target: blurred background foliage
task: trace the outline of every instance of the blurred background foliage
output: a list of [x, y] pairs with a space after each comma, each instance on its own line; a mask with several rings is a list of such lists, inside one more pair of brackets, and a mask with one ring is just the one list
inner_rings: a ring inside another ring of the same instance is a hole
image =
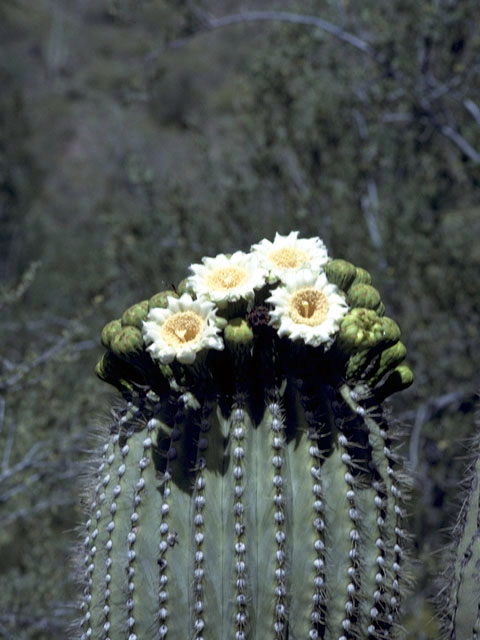
[[[478, 276], [480, 269], [480, 38], [477, 0], [394, 0], [390, 2], [335, 0], [269, 1], [208, 0], [3, 0], [0, 4], [0, 488], [0, 637], [17, 640], [64, 639], [76, 595], [69, 562], [80, 516], [78, 479], [82, 474], [92, 426], [106, 415], [112, 394], [93, 378], [93, 368], [101, 352], [98, 339], [101, 327], [131, 304], [185, 277], [188, 265], [204, 256], [247, 248], [259, 239], [299, 228], [303, 236], [321, 235], [334, 257], [343, 257], [370, 270], [391, 315], [399, 321], [416, 377], [415, 386], [392, 401], [394, 412], [404, 424], [402, 447], [415, 482], [410, 514], [418, 587], [406, 607], [404, 623], [412, 640], [439, 638], [431, 607], [432, 579], [442, 567], [439, 554], [459, 501], [459, 484], [473, 431], [480, 339]], [[230, 26], [221, 17], [242, 13]]]

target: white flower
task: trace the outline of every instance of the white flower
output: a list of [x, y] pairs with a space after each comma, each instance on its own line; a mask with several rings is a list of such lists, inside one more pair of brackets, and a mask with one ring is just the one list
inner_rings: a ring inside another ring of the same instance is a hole
[[190, 266], [193, 273], [188, 279], [188, 288], [195, 293], [198, 298], [206, 298], [216, 303], [219, 308], [224, 308], [230, 302], [234, 302], [242, 299], [253, 300], [255, 293], [255, 289], [259, 289], [265, 284], [266, 270], [258, 266], [258, 262], [254, 256], [238, 251], [228, 257], [222, 253], [214, 258], [206, 257], [202, 259], [203, 264], [194, 264]]
[[329, 348], [333, 342], [341, 320], [347, 314], [348, 306], [343, 296], [337, 293], [338, 289], [334, 284], [329, 283], [324, 273], [316, 275], [309, 270], [301, 270], [287, 275], [285, 285], [275, 289], [266, 301], [275, 306], [270, 313], [270, 324], [277, 328], [280, 337], [287, 336], [292, 340], [303, 340], [306, 344], [316, 347], [322, 344]]
[[169, 364], [175, 359], [184, 364], [190, 364], [194, 362], [197, 352], [205, 348], [210, 348], [220, 350], [224, 348], [223, 340], [218, 334], [220, 330], [215, 324], [215, 305], [207, 300], [193, 300], [189, 294], [185, 293], [178, 299], [170, 296], [167, 298], [168, 308], [152, 308], [143, 324], [143, 333], [145, 342], [149, 345], [147, 349], [155, 359], [159, 360], [163, 364]]
[[298, 239], [298, 231], [292, 231], [286, 237], [276, 233], [273, 243], [266, 239], [252, 246], [252, 254], [257, 255], [260, 264], [270, 272], [270, 279], [274, 281], [279, 280], [283, 282], [288, 274], [298, 270], [307, 268], [318, 275], [328, 260], [328, 253], [322, 240], [317, 237], [305, 239]]

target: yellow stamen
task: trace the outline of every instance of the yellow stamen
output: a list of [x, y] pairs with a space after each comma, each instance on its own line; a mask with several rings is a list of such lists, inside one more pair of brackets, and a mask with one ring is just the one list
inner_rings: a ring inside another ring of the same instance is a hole
[[305, 324], [309, 326], [318, 326], [327, 318], [329, 307], [327, 296], [321, 291], [311, 288], [304, 288], [295, 292], [290, 300], [289, 309], [289, 314], [292, 320], [298, 324]]
[[199, 315], [191, 311], [185, 311], [176, 313], [169, 317], [162, 326], [162, 335], [166, 342], [171, 346], [177, 347], [189, 343], [197, 341], [201, 336], [204, 324], [204, 319]]
[[296, 248], [289, 247], [286, 247], [272, 251], [269, 256], [272, 263], [277, 267], [291, 269], [298, 268], [308, 260], [308, 255], [306, 252]]
[[249, 276], [248, 272], [242, 268], [234, 266], [228, 266], [215, 269], [213, 272], [207, 275], [206, 280], [207, 285], [212, 289], [216, 290], [225, 291], [233, 289], [245, 283]]

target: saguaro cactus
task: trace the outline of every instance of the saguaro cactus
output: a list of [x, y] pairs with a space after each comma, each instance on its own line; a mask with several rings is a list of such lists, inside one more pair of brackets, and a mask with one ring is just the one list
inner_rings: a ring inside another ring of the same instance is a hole
[[[465, 498], [452, 534], [452, 542], [446, 553], [446, 570], [440, 582], [440, 594], [438, 600], [438, 610], [443, 621], [444, 636], [446, 640], [477, 640], [480, 636], [480, 476], [480, 442], [478, 435], [473, 447], [474, 457], [468, 477]], [[480, 427], [480, 418], [477, 422], [477, 427]]]
[[114, 413], [89, 494], [87, 523], [82, 555], [84, 582], [83, 615], [77, 637], [96, 640], [254, 640], [339, 640], [396, 638], [399, 606], [407, 586], [406, 537], [402, 524], [404, 483], [401, 465], [394, 453], [395, 430], [389, 424], [380, 405], [385, 397], [413, 382], [396, 322], [384, 315], [384, 306], [366, 271], [343, 260], [331, 260], [320, 238], [302, 239], [296, 232], [254, 245], [250, 252], [204, 259], [176, 291], [161, 292], [137, 304], [104, 328], [101, 341], [107, 349], [96, 370], [99, 377], [119, 389], [124, 399]]

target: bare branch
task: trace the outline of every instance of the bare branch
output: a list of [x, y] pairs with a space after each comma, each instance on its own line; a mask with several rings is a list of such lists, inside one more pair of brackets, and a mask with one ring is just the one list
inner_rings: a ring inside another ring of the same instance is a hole
[[63, 336], [54, 345], [42, 353], [36, 358], [30, 362], [25, 364], [19, 365], [16, 373], [9, 378], [0, 379], [0, 390], [4, 390], [15, 386], [30, 372], [35, 368], [46, 362], [62, 350], [69, 341], [70, 338]]
[[37, 443], [34, 444], [20, 461], [12, 467], [8, 466], [10, 454], [10, 447], [7, 446], [5, 452], [2, 467], [2, 471], [0, 474], [0, 483], [5, 481], [14, 475], [34, 465], [35, 460], [35, 456], [41, 447], [42, 443]]
[[412, 471], [415, 471], [419, 458], [420, 440], [422, 428], [428, 420], [429, 414], [429, 409], [427, 405], [421, 405], [417, 411], [409, 445], [409, 465]]
[[[232, 14], [218, 18], [212, 15], [204, 16], [202, 27], [194, 36], [204, 32], [214, 30], [236, 24], [267, 21], [287, 22], [289, 23], [309, 26], [320, 29], [363, 52], [373, 58], [379, 60], [378, 54], [370, 44], [344, 29], [321, 18], [316, 16], [299, 14], [282, 11], [247, 11], [242, 13]], [[168, 48], [178, 48], [184, 46], [190, 38], [179, 39], [169, 43]], [[147, 61], [150, 62], [163, 52], [163, 48], [151, 52], [147, 57]]]
[[[444, 411], [455, 411], [463, 402], [475, 402], [477, 395], [474, 390], [466, 389], [467, 390], [452, 391], [432, 398], [415, 409], [403, 412], [399, 417], [402, 421], [410, 422], [418, 417], [420, 409], [422, 410], [425, 421], [427, 421]], [[423, 412], [424, 408], [427, 411]]]
[[3, 427], [4, 420], [5, 416], [5, 398], [2, 396], [0, 396], [0, 434], [1, 434]]
[[480, 153], [473, 148], [455, 129], [448, 125], [440, 126], [440, 130], [443, 135], [449, 139], [471, 160], [476, 164], [480, 163]]
[[33, 505], [25, 508], [21, 508], [16, 511], [7, 513], [2, 520], [2, 525], [5, 527], [15, 522], [19, 519], [29, 519], [36, 513], [52, 509], [56, 507], [76, 504], [76, 498], [72, 496], [73, 497], [52, 498], [39, 501]]
[[[365, 221], [372, 245], [376, 250], [379, 257], [379, 262], [383, 269], [387, 266], [384, 251], [383, 242], [378, 222], [379, 204], [377, 185], [373, 176], [369, 175], [366, 181], [366, 193], [361, 196], [360, 202]], [[367, 123], [363, 114], [356, 109], [352, 112], [359, 131], [360, 138], [365, 141], [368, 140], [369, 134]]]
[[470, 99], [465, 99], [463, 102], [464, 107], [466, 108], [473, 117], [479, 126], [480, 124], [480, 108]]
[[20, 300], [33, 282], [37, 271], [41, 264], [41, 261], [33, 261], [28, 267], [22, 276], [18, 284], [13, 289], [0, 291], [0, 309], [7, 304], [12, 304]]

